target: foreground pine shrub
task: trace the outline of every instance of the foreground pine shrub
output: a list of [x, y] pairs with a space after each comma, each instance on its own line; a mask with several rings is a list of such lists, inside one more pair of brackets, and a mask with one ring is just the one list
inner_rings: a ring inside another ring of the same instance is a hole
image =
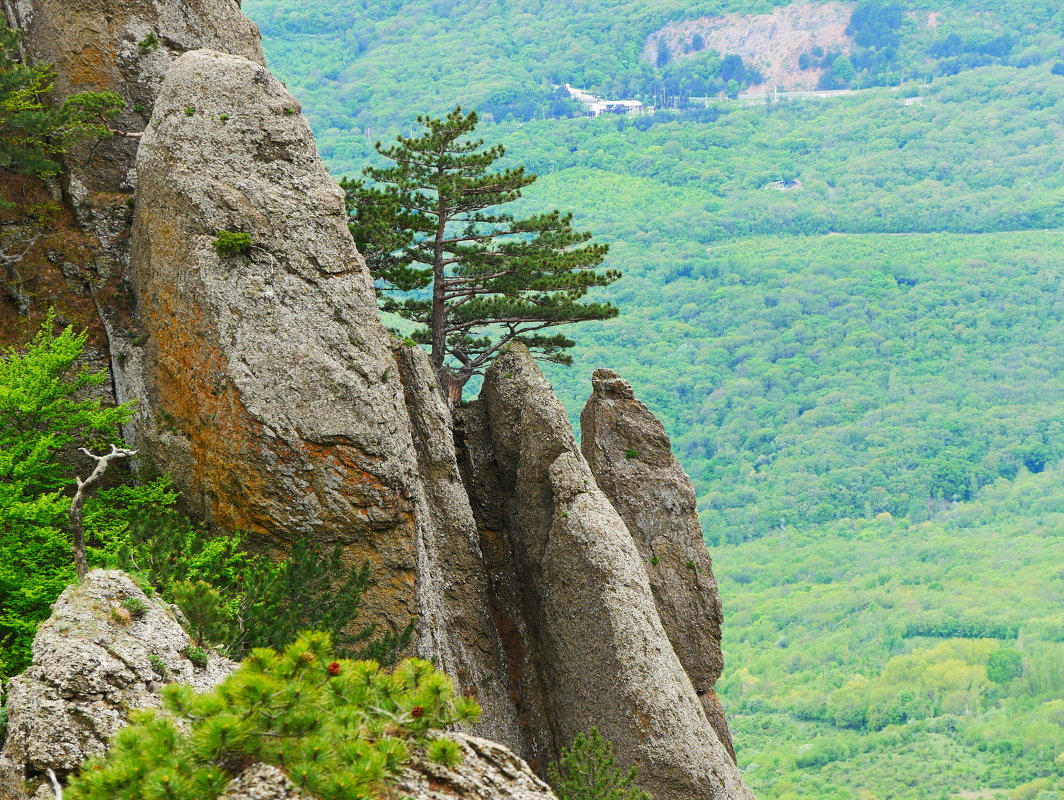
[[456, 743], [429, 733], [455, 723], [475, 720], [481, 710], [473, 699], [455, 695], [452, 681], [426, 661], [410, 658], [388, 673], [372, 661], [334, 660], [329, 634], [305, 633], [282, 653], [269, 649], [255, 649], [237, 671], [210, 693], [198, 695], [188, 686], [174, 685], [164, 689], [164, 708], [188, 724], [188, 733], [182, 733], [174, 719], [153, 711], [134, 711], [132, 724], [117, 734], [107, 755], [89, 760], [68, 787], [67, 800], [212, 800], [222, 794], [231, 779], [249, 765], [259, 762], [281, 767], [295, 784], [320, 800], [365, 800], [379, 796], [383, 786], [402, 769], [416, 750], [424, 750], [428, 757], [453, 767], [461, 756]]

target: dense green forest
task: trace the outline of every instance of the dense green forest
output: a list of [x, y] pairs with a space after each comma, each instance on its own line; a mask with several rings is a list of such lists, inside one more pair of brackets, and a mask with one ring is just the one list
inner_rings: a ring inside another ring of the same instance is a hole
[[[756, 65], [747, 71], [694, 44], [690, 52], [647, 60], [642, 56], [647, 40], [668, 23], [738, 11], [757, 15], [788, 3], [781, 0], [517, 0], [245, 0], [245, 11], [260, 25], [271, 57], [271, 65], [307, 105], [311, 119], [323, 142], [337, 137], [340, 132], [376, 135], [392, 125], [410, 122], [421, 112], [442, 113], [455, 104], [472, 105], [501, 119], [527, 120], [537, 116], [565, 114], [570, 111], [554, 104], [553, 87], [567, 82], [608, 96], [653, 98], [664, 89], [669, 95], [726, 88], [729, 80], [756, 82]], [[932, 28], [918, 24], [912, 12], [929, 8], [923, 2], [867, 2], [853, 29], [852, 74], [828, 88], [898, 82], [903, 77], [924, 79], [989, 64], [1048, 65], [1060, 58], [1064, 11], [1054, 0], [945, 0], [933, 4], [939, 23]], [[809, 56], [833, 63], [836, 53]]]
[[726, 602], [726, 669], [720, 684], [748, 780], [761, 798], [924, 799], [959, 796], [962, 791], [999, 790], [1013, 800], [1059, 800], [1064, 786], [1064, 498], [1064, 471], [1052, 469], [1001, 480], [984, 489], [979, 500], [937, 513], [934, 519], [916, 524], [888, 518], [843, 520], [803, 532], [790, 527], [760, 541], [715, 549], [715, 567]]
[[[442, 113], [457, 104], [489, 112], [480, 132], [542, 178], [526, 192], [520, 213], [573, 209], [577, 224], [611, 246], [607, 265], [625, 275], [600, 295], [621, 307], [619, 319], [574, 327], [573, 368], [550, 367], [551, 379], [575, 421], [596, 366], [618, 368], [664, 422], [693, 481], [725, 602], [727, 667], [720, 686], [736, 734], [740, 763], [758, 795], [773, 800], [991, 798], [1058, 800], [1064, 795], [1064, 412], [1064, 334], [1060, 288], [1064, 271], [1064, 10], [1059, 3], [976, 0], [856, 3], [848, 67], [835, 52], [801, 54], [805, 65], [823, 69], [823, 86], [862, 90], [818, 101], [689, 100], [697, 93], [734, 95], [759, 81], [757, 61], [737, 62], [692, 40], [663, 56], [653, 37], [668, 24], [728, 12], [763, 13], [783, 3], [751, 0], [393, 0], [245, 0], [244, 9], [263, 27], [270, 64], [300, 99], [335, 176], [355, 175], [374, 159], [372, 142], [406, 132], [417, 113]], [[555, 90], [566, 81], [608, 97], [671, 98], [670, 109], [637, 116], [584, 117]]]

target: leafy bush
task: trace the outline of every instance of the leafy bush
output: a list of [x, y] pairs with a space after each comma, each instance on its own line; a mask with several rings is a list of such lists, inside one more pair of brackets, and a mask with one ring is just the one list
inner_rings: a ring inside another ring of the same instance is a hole
[[250, 251], [253, 244], [250, 234], [239, 232], [233, 232], [220, 230], [212, 244], [220, 256], [245, 254]]
[[578, 734], [568, 748], [563, 748], [559, 763], [548, 768], [548, 781], [561, 800], [651, 800], [651, 795], [636, 785], [637, 771], [635, 767], [625, 770], [617, 766], [610, 743], [602, 737], [597, 728], [592, 728], [588, 734]]
[[328, 630], [340, 652], [348, 656], [373, 658], [385, 664], [393, 664], [412, 639], [413, 623], [401, 631], [379, 633], [370, 625], [354, 633], [348, 633], [359, 612], [361, 597], [371, 580], [368, 565], [345, 565], [341, 546], [325, 550], [306, 539], [297, 540], [286, 557], [277, 561], [265, 554], [251, 555], [244, 549], [245, 537], [240, 532], [217, 537], [165, 507], [142, 516], [129, 527], [128, 537], [116, 559], [118, 567], [143, 574], [163, 597], [177, 604], [190, 622], [192, 635], [200, 645], [209, 642], [222, 646], [231, 657], [240, 658], [254, 647], [283, 647], [303, 629]]
[[172, 800], [213, 800], [223, 793], [228, 782], [248, 763], [260, 762], [281, 767], [297, 786], [323, 800], [360, 800], [380, 797], [389, 778], [395, 777], [417, 749], [426, 749], [428, 757], [454, 765], [458, 746], [431, 733], [456, 723], [474, 721], [480, 713], [475, 700], [455, 695], [452, 681], [427, 661], [412, 659], [401, 663], [392, 674], [381, 670], [377, 662], [334, 659], [328, 634], [307, 632], [282, 652], [257, 648], [238, 670], [211, 692], [198, 696], [189, 686], [173, 685], [163, 690], [165, 708], [188, 725], [185, 734], [174, 720], [149, 711], [133, 712], [133, 724], [118, 733], [106, 755], [90, 759], [69, 785], [68, 800], [112, 800], [119, 797], [168, 798]]
[[77, 400], [78, 394], [107, 380], [106, 371], [93, 372], [77, 365], [86, 340], [86, 333], [75, 334], [71, 326], [55, 334], [55, 312], [48, 317], [24, 353], [10, 348], [0, 353], [0, 680], [18, 673], [28, 664], [30, 643], [37, 627], [50, 613], [50, 606], [75, 576], [70, 546], [63, 524], [69, 503], [60, 490], [72, 481], [72, 467], [56, 458], [61, 449], [80, 439], [90, 445], [119, 441], [118, 426], [132, 415], [131, 403], [108, 409], [97, 400]]

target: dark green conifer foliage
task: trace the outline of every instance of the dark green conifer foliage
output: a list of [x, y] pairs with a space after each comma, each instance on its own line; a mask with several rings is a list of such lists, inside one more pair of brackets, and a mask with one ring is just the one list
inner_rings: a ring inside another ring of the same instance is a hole
[[57, 159], [66, 146], [82, 140], [110, 136], [113, 132], [107, 123], [126, 107], [120, 96], [112, 92], [89, 92], [76, 94], [57, 107], [47, 107], [40, 99], [51, 90], [55, 70], [48, 64], [29, 66], [20, 61], [18, 32], [3, 28], [0, 32], [0, 168], [23, 173], [55, 173], [59, 171]]
[[563, 748], [559, 763], [548, 768], [548, 781], [561, 800], [652, 800], [651, 795], [636, 785], [637, 771], [635, 767], [625, 770], [617, 766], [610, 743], [602, 737], [597, 728], [592, 728], [588, 734], [578, 734], [569, 748]]
[[379, 632], [371, 625], [350, 633], [359, 612], [362, 595], [372, 580], [367, 564], [346, 565], [340, 546], [324, 549], [304, 538], [294, 543], [290, 554], [282, 560], [246, 552], [244, 534], [212, 535], [170, 509], [158, 509], [135, 520], [116, 559], [121, 568], [145, 575], [162, 595], [177, 604], [188, 619], [198, 643], [220, 644], [231, 657], [240, 659], [254, 647], [283, 647], [301, 631], [313, 628], [330, 632], [340, 653], [348, 656], [373, 658], [385, 664], [393, 664], [412, 639], [413, 624], [398, 632]]
[[172, 584], [171, 591], [174, 601], [182, 611], [190, 628], [189, 632], [196, 641], [196, 645], [201, 647], [207, 642], [223, 642], [227, 635], [227, 618], [224, 599], [219, 591], [204, 581], [200, 580], [195, 582], [181, 581]]
[[334, 659], [328, 634], [307, 632], [282, 652], [257, 648], [230, 677], [210, 693], [198, 695], [187, 685], [171, 685], [164, 690], [164, 707], [187, 724], [187, 732], [181, 732], [174, 720], [146, 710], [132, 713], [133, 724], [117, 734], [107, 755], [91, 758], [69, 784], [67, 800], [212, 800], [223, 793], [228, 782], [248, 765], [258, 762], [279, 766], [298, 787], [320, 800], [367, 800], [377, 798], [418, 749], [431, 758], [453, 765], [459, 748], [431, 733], [456, 723], [475, 721], [481, 711], [473, 699], [456, 695], [451, 680], [425, 660], [407, 659], [391, 673], [381, 670], [377, 662]]
[[520, 167], [491, 172], [492, 165], [506, 153], [502, 145], [485, 148], [483, 141], [466, 138], [475, 130], [478, 115], [455, 109], [445, 119], [417, 118], [425, 130], [420, 136], [398, 137], [396, 146], [376, 148], [395, 165], [364, 170], [374, 185], [355, 180], [344, 180], [352, 233], [377, 282], [383, 308], [419, 324], [413, 339], [430, 346], [430, 357], [452, 404], [460, 400], [462, 387], [510, 341], [522, 341], [542, 359], [560, 363], [571, 363], [565, 350], [575, 343], [564, 335], [542, 333], [547, 329], [574, 322], [614, 317], [618, 310], [608, 303], [581, 302], [591, 288], [609, 285], [621, 276], [614, 270], [597, 271], [607, 253], [606, 244], [588, 244], [590, 234], [573, 230], [572, 215], [555, 211], [519, 219], [495, 208], [516, 200], [535, 177]]

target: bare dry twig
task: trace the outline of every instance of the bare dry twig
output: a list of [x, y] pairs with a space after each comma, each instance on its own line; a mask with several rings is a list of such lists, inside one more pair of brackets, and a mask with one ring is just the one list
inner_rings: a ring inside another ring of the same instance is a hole
[[78, 449], [96, 461], [96, 466], [88, 478], [84, 480], [76, 475], [77, 491], [72, 501], [69, 514], [73, 535], [73, 553], [78, 579], [84, 578], [87, 572], [83, 518], [83, 506], [91, 491], [102, 478], [111, 462], [116, 459], [134, 456], [138, 451], [120, 448], [112, 444], [110, 453], [100, 456], [95, 455], [85, 448]]

